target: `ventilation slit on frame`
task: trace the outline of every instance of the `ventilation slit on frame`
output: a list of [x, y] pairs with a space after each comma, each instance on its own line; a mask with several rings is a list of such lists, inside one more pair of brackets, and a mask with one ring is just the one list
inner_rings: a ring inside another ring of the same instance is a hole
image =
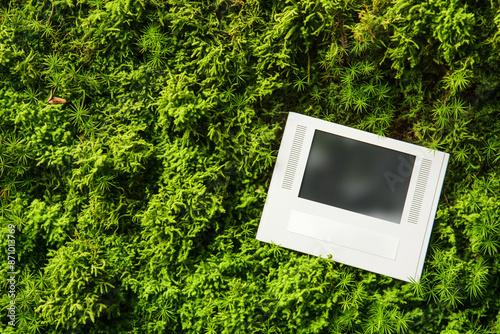
[[426, 187], [429, 175], [431, 169], [432, 161], [428, 159], [423, 159], [417, 179], [417, 183], [412, 204], [409, 215], [408, 220], [410, 223], [417, 224], [419, 219], [419, 212], [420, 214], [422, 204], [425, 194]]
[[289, 190], [292, 190], [293, 182], [299, 159], [306, 131], [306, 127], [302, 125], [297, 125], [293, 141], [290, 155], [287, 164], [284, 178], [282, 188]]

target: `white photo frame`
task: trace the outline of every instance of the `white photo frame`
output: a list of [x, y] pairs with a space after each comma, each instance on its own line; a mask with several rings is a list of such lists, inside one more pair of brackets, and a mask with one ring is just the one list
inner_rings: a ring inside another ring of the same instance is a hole
[[422, 271], [447, 166], [449, 154], [307, 116], [290, 112], [287, 121], [257, 234], [258, 240], [316, 256], [331, 256], [334, 261], [406, 281], [419, 281]]

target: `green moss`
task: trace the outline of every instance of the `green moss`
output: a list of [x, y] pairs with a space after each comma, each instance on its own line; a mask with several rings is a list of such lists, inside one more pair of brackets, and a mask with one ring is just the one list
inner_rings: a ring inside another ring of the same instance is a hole
[[[253, 333], [485, 333], [499, 331], [500, 188], [499, 93], [500, 14], [496, 0], [485, 6], [456, 0], [427, 3], [412, 0], [376, 1], [247, 1], [63, 0], [51, 2], [4, 2], [0, 3], [0, 218], [3, 233], [10, 223], [16, 225], [17, 329], [24, 333]], [[421, 282], [410, 284], [254, 240], [288, 111], [294, 111], [450, 153], [450, 162]], [[51, 90], [67, 104], [45, 104]], [[11, 301], [5, 292], [0, 299], [0, 307], [4, 310]], [[11, 331], [4, 313], [1, 326], [4, 332]], [[7, 277], [8, 265], [0, 266], [1, 277]], [[2, 250], [7, 254], [7, 238], [2, 239]]]

